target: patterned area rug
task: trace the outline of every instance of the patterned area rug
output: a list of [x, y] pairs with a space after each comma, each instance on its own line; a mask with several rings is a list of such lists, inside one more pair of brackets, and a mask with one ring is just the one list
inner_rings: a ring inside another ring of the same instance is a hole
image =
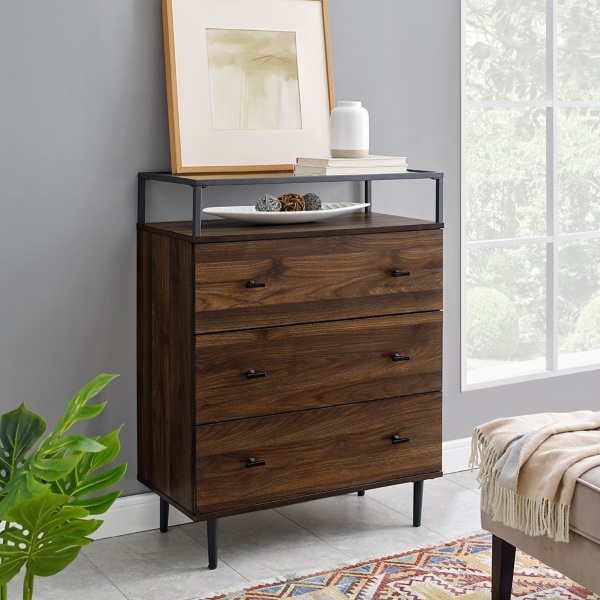
[[[476, 535], [436, 547], [425, 548], [394, 556], [367, 561], [301, 577], [292, 577], [273, 583], [254, 586], [237, 593], [214, 596], [212, 600], [275, 600], [293, 598], [299, 600], [374, 600], [401, 599], [412, 600], [489, 600], [491, 584], [491, 535]], [[534, 559], [518, 551], [517, 555], [512, 597], [531, 600], [599, 600], [597, 596]]]

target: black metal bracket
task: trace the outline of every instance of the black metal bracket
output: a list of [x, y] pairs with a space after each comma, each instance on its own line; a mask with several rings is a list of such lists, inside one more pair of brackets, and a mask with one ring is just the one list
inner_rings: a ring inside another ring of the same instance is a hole
[[443, 223], [443, 176], [436, 179], [436, 223]]
[[137, 222], [140, 224], [145, 224], [146, 220], [146, 196], [146, 179], [141, 176], [141, 174], [138, 174], [138, 188], [137, 211]]
[[192, 232], [194, 237], [201, 237], [201, 221], [203, 202], [202, 190], [209, 187], [216, 187], [240, 185], [283, 184], [289, 183], [293, 184], [308, 183], [362, 181], [364, 185], [364, 201], [370, 205], [364, 208], [366, 213], [372, 212], [372, 181], [377, 180], [429, 179], [436, 181], [436, 223], [443, 223], [443, 173], [434, 171], [425, 171], [411, 169], [404, 173], [361, 175], [296, 176], [292, 175], [233, 177], [215, 175], [199, 176], [174, 175], [170, 173], [158, 172], [138, 172], [137, 223], [146, 224], [146, 181], [151, 180], [186, 185], [192, 188], [193, 213], [192, 222]]
[[202, 202], [202, 193], [203, 187], [197, 186], [193, 186], [193, 219], [192, 223], [193, 227], [193, 237], [201, 237], [201, 224]]

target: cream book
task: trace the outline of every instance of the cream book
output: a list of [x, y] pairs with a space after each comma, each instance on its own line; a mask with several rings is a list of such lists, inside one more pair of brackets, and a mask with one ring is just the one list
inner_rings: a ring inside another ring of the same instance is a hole
[[388, 166], [406, 166], [406, 157], [399, 157], [371, 155], [361, 159], [350, 159], [326, 157], [312, 158], [297, 158], [297, 164], [308, 165], [313, 165], [329, 167], [365, 167]]
[[403, 173], [407, 172], [407, 166], [367, 166], [345, 167], [340, 166], [333, 167], [313, 165], [303, 164], [296, 164], [294, 167], [295, 174], [316, 175], [366, 175]]

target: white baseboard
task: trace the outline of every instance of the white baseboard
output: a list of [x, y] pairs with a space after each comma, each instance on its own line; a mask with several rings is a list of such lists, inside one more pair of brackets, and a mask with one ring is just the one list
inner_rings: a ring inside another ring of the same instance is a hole
[[448, 474], [468, 470], [471, 451], [471, 437], [443, 442], [442, 447], [442, 463], [443, 473]]
[[[102, 539], [155, 529], [159, 528], [159, 497], [152, 492], [118, 498], [108, 512], [98, 518], [105, 520], [103, 524], [97, 532], [90, 537], [97, 539]], [[192, 522], [189, 518], [171, 506], [169, 512], [169, 525], [177, 525]]]
[[[96, 539], [102, 539], [150, 530], [159, 528], [159, 498], [154, 492], [136, 495], [119, 498], [105, 515], [101, 516], [105, 523], [100, 528], [92, 537]], [[446, 474], [467, 470], [471, 447], [471, 437], [446, 442], [442, 444], [443, 470]], [[170, 506], [169, 515], [169, 525], [177, 525], [191, 522], [190, 519], [174, 508]]]

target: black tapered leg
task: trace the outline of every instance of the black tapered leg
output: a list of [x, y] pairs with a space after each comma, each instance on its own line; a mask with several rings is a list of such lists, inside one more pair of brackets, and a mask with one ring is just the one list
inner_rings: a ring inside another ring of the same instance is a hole
[[493, 534], [492, 541], [492, 600], [510, 600], [511, 596], [514, 571], [516, 548], [507, 542]]
[[363, 491], [359, 491], [358, 494], [358, 496], [362, 497], [366, 495], [364, 494], [367, 492]]
[[424, 483], [423, 480], [414, 482], [413, 499], [413, 527], [421, 527], [422, 511]]
[[208, 519], [207, 522], [208, 548], [209, 558], [209, 564], [208, 568], [211, 570], [215, 570], [218, 565], [218, 519]]
[[168, 531], [169, 503], [160, 497], [160, 531], [164, 533]]

